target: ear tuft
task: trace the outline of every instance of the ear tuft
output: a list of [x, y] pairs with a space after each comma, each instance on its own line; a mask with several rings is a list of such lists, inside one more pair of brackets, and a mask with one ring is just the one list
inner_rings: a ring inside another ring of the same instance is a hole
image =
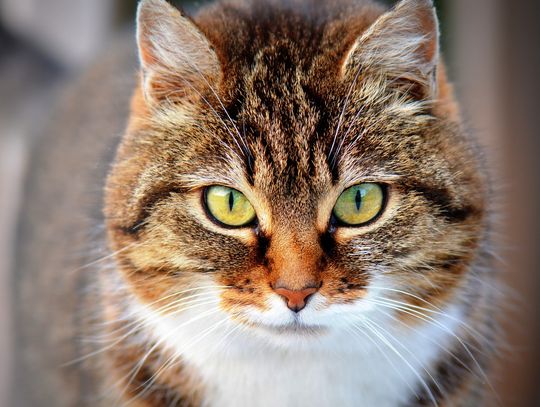
[[378, 72], [384, 73], [392, 82], [402, 84], [408, 82], [411, 88], [420, 88], [421, 98], [433, 98], [436, 94], [436, 73], [439, 60], [439, 31], [437, 17], [431, 0], [403, 0], [393, 9], [379, 17], [372, 25], [354, 44], [343, 66], [343, 73], [346, 77], [355, 76], [359, 70], [371, 73]]
[[143, 88], [146, 99], [150, 102], [179, 99], [191, 93], [200, 93], [204, 88], [218, 84], [221, 79], [221, 67], [217, 56], [210, 43], [204, 35], [189, 18], [185, 16], [177, 9], [164, 0], [142, 0], [139, 5], [137, 15], [137, 41], [139, 52], [139, 58], [142, 72]]

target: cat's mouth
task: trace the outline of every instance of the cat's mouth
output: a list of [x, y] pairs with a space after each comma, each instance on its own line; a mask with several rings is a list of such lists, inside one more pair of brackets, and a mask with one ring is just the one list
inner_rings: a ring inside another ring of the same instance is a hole
[[327, 329], [325, 327], [317, 325], [309, 325], [295, 321], [289, 324], [281, 325], [277, 325], [259, 324], [256, 326], [260, 329], [269, 333], [281, 335], [292, 335], [315, 336], [319, 336], [325, 333]]

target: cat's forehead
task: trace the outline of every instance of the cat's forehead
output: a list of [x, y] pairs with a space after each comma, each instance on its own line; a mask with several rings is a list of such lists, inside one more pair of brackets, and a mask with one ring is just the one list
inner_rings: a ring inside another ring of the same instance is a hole
[[328, 178], [327, 157], [328, 139], [324, 125], [325, 116], [324, 107], [314, 101], [308, 91], [309, 75], [296, 63], [299, 59], [294, 48], [284, 43], [277, 47], [272, 47], [260, 51], [253, 69], [243, 82], [245, 97], [240, 117], [253, 154], [255, 165], [253, 176], [256, 184], [265, 185], [264, 179], [271, 177], [278, 180], [280, 189], [290, 191], [296, 189], [306, 192], [314, 184], [319, 184]]
[[[336, 185], [343, 190], [356, 182], [384, 182], [390, 176], [419, 172], [414, 157], [432, 155], [434, 149], [424, 142], [423, 134], [432, 126], [423, 104], [421, 91], [429, 91], [429, 83], [413, 77], [404, 82], [395, 70], [396, 60], [375, 59], [378, 65], [373, 66], [372, 50], [382, 44], [380, 38], [372, 33], [364, 38], [363, 33], [380, 13], [378, 9], [367, 9], [365, 18], [348, 20], [340, 13], [319, 21], [304, 12], [291, 16], [279, 7], [273, 11], [261, 10], [261, 19], [234, 7], [227, 11], [229, 18], [217, 22], [202, 15], [196, 20], [202, 29], [198, 45], [205, 49], [205, 59], [199, 61], [197, 75], [193, 76], [193, 60], [176, 59], [174, 75], [165, 77], [181, 99], [171, 107], [165, 102], [166, 108], [182, 110], [182, 114], [172, 113], [173, 121], [165, 125], [160, 117], [158, 125], [168, 131], [155, 131], [160, 142], [166, 139], [176, 146], [166, 154], [175, 156], [174, 160], [164, 159], [165, 164], [181, 162], [174, 168], [188, 189], [220, 183], [243, 191], [246, 185], [279, 204], [288, 201], [305, 207]], [[146, 91], [161, 101], [163, 82], [153, 81]], [[408, 94], [409, 80], [424, 88]], [[168, 151], [160, 147], [155, 153], [161, 157]], [[380, 64], [391, 70], [384, 74]], [[186, 27], [175, 27], [184, 34]], [[180, 81], [178, 70], [185, 74]], [[182, 85], [190, 79], [190, 87]]]

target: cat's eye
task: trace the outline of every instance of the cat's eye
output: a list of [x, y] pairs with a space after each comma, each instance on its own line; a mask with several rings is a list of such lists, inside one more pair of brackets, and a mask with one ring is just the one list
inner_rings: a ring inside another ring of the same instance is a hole
[[339, 197], [333, 209], [333, 214], [340, 223], [347, 226], [360, 226], [369, 222], [377, 217], [381, 213], [384, 204], [385, 194], [383, 187], [375, 183], [362, 183], [351, 187], [345, 190]]
[[256, 214], [254, 208], [245, 195], [235, 189], [223, 186], [212, 186], [205, 189], [204, 200], [208, 212], [218, 223], [231, 227], [241, 227], [249, 225], [255, 220]]

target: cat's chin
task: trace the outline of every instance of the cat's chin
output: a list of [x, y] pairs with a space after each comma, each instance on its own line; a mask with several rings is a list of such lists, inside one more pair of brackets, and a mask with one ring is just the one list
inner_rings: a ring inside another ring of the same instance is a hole
[[248, 341], [260, 348], [262, 346], [264, 350], [268, 346], [275, 350], [292, 351], [320, 349], [321, 345], [327, 343], [329, 338], [332, 334], [331, 327], [295, 322], [284, 324], [266, 324], [264, 323], [250, 324], [249, 332], [251, 333], [250, 337], [255, 340], [254, 342]]
[[255, 329], [259, 330], [261, 333], [274, 336], [297, 338], [302, 338], [319, 337], [326, 334], [328, 329], [322, 326], [312, 325], [308, 325], [296, 321], [288, 324], [280, 325], [259, 324], [255, 325]]

